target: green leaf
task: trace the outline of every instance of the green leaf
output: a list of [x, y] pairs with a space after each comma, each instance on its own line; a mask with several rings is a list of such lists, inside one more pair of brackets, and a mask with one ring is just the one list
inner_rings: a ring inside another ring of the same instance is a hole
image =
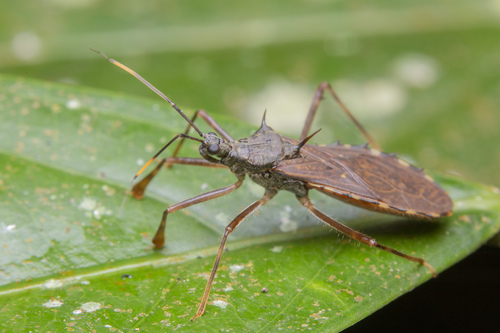
[[[193, 322], [189, 320], [196, 312], [224, 227], [240, 210], [263, 194], [263, 190], [247, 180], [243, 188], [225, 197], [172, 214], [167, 225], [167, 244], [162, 251], [153, 251], [150, 240], [167, 205], [206, 191], [231, 184], [236, 178], [226, 170], [176, 166], [160, 173], [142, 201], [128, 199], [120, 216], [120, 204], [131, 177], [166, 141], [185, 128], [185, 122], [168, 105], [110, 93], [16, 78], [0, 75], [0, 237], [2, 248], [0, 279], [0, 327], [5, 330], [58, 331], [66, 330], [101, 331], [105, 329], [155, 331], [166, 328], [188, 331], [216, 331], [229, 327], [237, 331], [273, 331], [290, 327], [338, 331], [351, 325], [432, 277], [428, 269], [385, 252], [352, 242], [322, 226], [303, 209], [290, 194], [281, 193], [259, 212], [247, 220], [231, 235], [216, 278], [205, 315]], [[388, 245], [409, 254], [424, 258], [440, 272], [470, 254], [500, 229], [500, 201], [498, 190], [447, 176], [435, 176], [436, 180], [449, 192], [455, 203], [454, 215], [438, 222], [412, 221], [364, 211], [317, 194], [311, 197], [319, 208]], [[256, 128], [218, 115], [221, 126], [236, 137], [247, 137]], [[196, 144], [186, 143], [183, 154], [197, 154]]]

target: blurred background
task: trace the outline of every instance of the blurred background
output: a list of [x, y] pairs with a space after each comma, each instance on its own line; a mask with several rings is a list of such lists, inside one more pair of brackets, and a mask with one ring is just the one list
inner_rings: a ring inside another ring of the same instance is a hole
[[[288, 136], [298, 135], [316, 86], [322, 81], [328, 81], [386, 151], [402, 153], [413, 162], [430, 170], [455, 173], [487, 184], [500, 185], [500, 150], [498, 146], [500, 139], [500, 46], [499, 42], [500, 1], [422, 1], [392, 2], [307, 0], [279, 2], [261, 1], [236, 5], [231, 1], [149, 1], [47, 0], [42, 1], [2, 2], [0, 14], [0, 72], [109, 90], [155, 98], [149, 90], [86, 48], [91, 46], [126, 64], [141, 74], [187, 110], [203, 108], [212, 114], [225, 113], [258, 126], [263, 110], [268, 109], [268, 124]], [[344, 117], [327, 97], [318, 127], [324, 127], [318, 142], [332, 142], [340, 138], [343, 142], [364, 141], [351, 137], [356, 131], [349, 123], [336, 120]]]
[[[361, 1], [306, 0], [234, 2], [230, 1], [152, 1], [46, 0], [42, 1], [2, 2], [0, 6], [0, 73], [84, 86], [155, 98], [149, 90], [90, 50], [89, 46], [100, 50], [137, 71], [188, 112], [203, 108], [213, 115], [224, 113], [258, 127], [263, 111], [267, 109], [268, 124], [284, 135], [298, 137], [316, 86], [323, 81], [330, 82], [347, 105], [387, 152], [397, 152], [411, 162], [434, 172], [454, 173], [462, 178], [500, 186], [500, 130], [500, 1]], [[460, 268], [460, 273], [444, 273], [437, 290], [431, 290], [427, 302], [423, 296], [411, 308], [423, 307], [440, 311], [445, 307], [473, 313], [474, 303], [480, 299], [466, 299], [465, 306], [452, 298], [444, 305], [436, 302], [435, 295], [451, 284], [454, 291], [465, 290], [479, 297], [481, 291], [471, 288], [487, 284], [484, 277], [489, 275], [498, 278], [498, 270], [480, 271], [498, 266], [498, 252], [472, 260], [473, 267]], [[323, 128], [316, 142], [329, 143], [341, 138], [343, 142], [358, 144], [364, 141], [328, 96], [314, 128]], [[483, 276], [483, 280], [464, 285], [473, 275]], [[371, 326], [389, 322], [390, 313]], [[485, 288], [485, 294], [491, 296], [491, 289]], [[447, 274], [453, 282], [444, 282]], [[376, 314], [381, 316], [390, 306]]]

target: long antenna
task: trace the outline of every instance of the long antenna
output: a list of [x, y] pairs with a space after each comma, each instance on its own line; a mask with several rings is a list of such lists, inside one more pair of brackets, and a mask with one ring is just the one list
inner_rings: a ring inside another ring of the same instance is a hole
[[[169, 103], [197, 132], [203, 138], [203, 134], [194, 124], [182, 111], [180, 108], [165, 95], [136, 72], [119, 62], [107, 56], [102, 52], [95, 49], [89, 47], [89, 49], [101, 55], [111, 63], [124, 70], [139, 80], [149, 88], [163, 99]], [[204, 141], [190, 136], [186, 134], [178, 134], [152, 157], [134, 176], [130, 183], [125, 195], [121, 203], [119, 215], [121, 215], [127, 195], [130, 191], [134, 182], [137, 178], [158, 156], [169, 146], [178, 138], [186, 138], [194, 140], [200, 142]]]
[[102, 52], [93, 48], [89, 47], [89, 49], [101, 55], [111, 63], [124, 70], [139, 80], [145, 85], [167, 102], [190, 124], [197, 132], [203, 138], [203, 134], [194, 124], [182, 111], [177, 105], [173, 102], [164, 94], [150, 83], [137, 73], [131, 69], [119, 62], [107, 56]]

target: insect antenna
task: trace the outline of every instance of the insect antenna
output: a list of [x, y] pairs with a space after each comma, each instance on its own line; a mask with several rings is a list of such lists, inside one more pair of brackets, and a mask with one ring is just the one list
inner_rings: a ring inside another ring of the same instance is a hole
[[[131, 74], [163, 99], [169, 103], [196, 131], [203, 138], [203, 134], [194, 124], [182, 111], [181, 109], [164, 94], [141, 76], [137, 73], [128, 67], [117, 61], [107, 56], [102, 52], [98, 50], [89, 47], [89, 49], [101, 55], [111, 63]], [[178, 138], [186, 138], [203, 143], [203, 140], [196, 138], [190, 136], [186, 134], [182, 133], [178, 134], [164, 146], [135, 174], [128, 187], [120, 207], [119, 216], [121, 216], [125, 201], [127, 196], [131, 189], [134, 182], [138, 177], [160, 154]]]
[[194, 124], [182, 111], [177, 105], [173, 102], [164, 94], [150, 83], [137, 73], [131, 69], [119, 62], [107, 56], [102, 52], [93, 48], [89, 47], [89, 49], [99, 54], [109, 61], [109, 62], [131, 74], [163, 99], [169, 103], [188, 123], [192, 126], [202, 138], [203, 134]]

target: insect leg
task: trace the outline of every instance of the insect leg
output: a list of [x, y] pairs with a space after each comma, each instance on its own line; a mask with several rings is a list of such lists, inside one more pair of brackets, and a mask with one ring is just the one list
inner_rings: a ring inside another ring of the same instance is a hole
[[254, 212], [260, 207], [265, 204], [271, 199], [272, 199], [277, 192], [266, 191], [263, 197], [259, 200], [253, 203], [246, 208], [237, 216], [233, 220], [225, 229], [218, 251], [214, 264], [203, 295], [201, 303], [195, 316], [191, 318], [192, 321], [201, 316], [202, 316], [205, 310], [208, 299], [210, 292], [217, 270], [223, 251], [228, 235], [232, 233], [237, 226], [247, 217]]
[[162, 159], [155, 169], [134, 186], [131, 191], [132, 196], [137, 199], [142, 199], [144, 196], [144, 192], [146, 188], [150, 182], [156, 175], [163, 165], [165, 165], [168, 167], [174, 164], [193, 165], [206, 167], [217, 168], [228, 168], [222, 164], [215, 164], [201, 158], [194, 158], [172, 157]]
[[161, 222], [155, 235], [152, 241], [157, 249], [161, 248], [165, 242], [165, 229], [166, 225], [167, 215], [181, 209], [189, 207], [193, 205], [214, 199], [222, 196], [232, 192], [240, 187], [245, 177], [244, 175], [239, 175], [236, 183], [223, 188], [214, 190], [194, 197], [169, 206], [164, 212], [162, 217]]
[[201, 118], [217, 132], [227, 141], [235, 141], [214, 119], [203, 110], [197, 110], [191, 120], [191, 122], [187, 127], [185, 131], [180, 138], [179, 142], [174, 151], [171, 157], [162, 160], [158, 166], [147, 176], [133, 187], [131, 193], [134, 198], [143, 198], [145, 189], [149, 183], [159, 171], [164, 164], [168, 169], [174, 164], [195, 165], [216, 168], [226, 168], [221, 164], [211, 163], [204, 159], [192, 158], [178, 158], [177, 156], [187, 134], [192, 127], [191, 123], [194, 123], [195, 119], [199, 116]]
[[300, 141], [304, 139], [308, 136], [310, 129], [313, 120], [320, 103], [323, 98], [324, 91], [327, 90], [339, 105], [341, 108], [356, 126], [360, 130], [372, 147], [378, 150], [381, 150], [379, 146], [373, 138], [369, 134], [365, 129], [352, 114], [349, 110], [336, 94], [330, 84], [326, 82], [322, 82], [317, 88], [311, 105], [300, 137]]
[[427, 267], [432, 273], [434, 277], [438, 276], [435, 270], [429, 263], [427, 263], [424, 259], [408, 255], [384, 245], [379, 243], [374, 239], [360, 232], [354, 230], [346, 226], [335, 220], [318, 210], [316, 208], [312, 203], [307, 195], [301, 197], [297, 196], [297, 198], [301, 204], [305, 207], [314, 215], [322, 221], [329, 225], [338, 231], [348, 236], [353, 239], [363, 243], [371, 247], [376, 247], [388, 252], [396, 255], [408, 260], [419, 263]]
[[[211, 127], [218, 133], [219, 133], [221, 137], [228, 141], [235, 141], [205, 110], [197, 110], [191, 119], [192, 124], [198, 116], [202, 119]], [[184, 141], [183, 138], [181, 138], [172, 156], [176, 157]], [[189, 123], [184, 133], [187, 134], [192, 127]], [[167, 168], [171, 166], [167, 164]]]

